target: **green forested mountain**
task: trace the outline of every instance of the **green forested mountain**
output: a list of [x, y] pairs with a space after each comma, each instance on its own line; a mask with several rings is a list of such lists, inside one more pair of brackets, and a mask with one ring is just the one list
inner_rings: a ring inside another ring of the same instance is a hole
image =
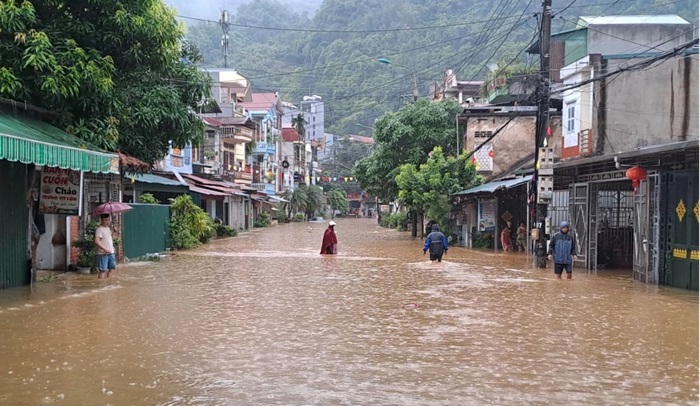
[[[401, 97], [412, 92], [412, 73], [398, 64], [405, 65], [416, 71], [421, 95], [428, 95], [431, 84], [440, 80], [446, 67], [455, 70], [460, 80], [482, 79], [487, 71], [486, 65], [511, 62], [517, 57], [520, 63], [536, 65], [538, 61], [521, 52], [533, 38], [538, 26], [537, 18], [533, 16], [541, 7], [540, 2], [533, 0], [390, 0], [325, 0], [312, 18], [274, 0], [254, 0], [233, 12], [229, 64], [248, 77], [256, 90], [280, 90], [285, 100], [294, 102], [309, 94], [322, 95], [326, 103], [326, 132], [355, 133], [361, 129], [355, 124], [371, 125], [376, 117], [399, 106]], [[671, 1], [657, 0], [572, 0], [554, 0], [554, 32], [571, 28], [579, 15], [666, 14], [677, 13], [693, 24], [697, 24], [698, 4], [695, 0]], [[218, 24], [188, 20], [190, 40], [199, 46], [209, 67], [224, 66], [220, 45], [221, 31]], [[381, 56], [393, 61], [394, 65], [385, 65], [376, 61]], [[630, 43], [630, 51], [640, 52], [639, 46]], [[273, 30], [246, 27], [277, 27]]]

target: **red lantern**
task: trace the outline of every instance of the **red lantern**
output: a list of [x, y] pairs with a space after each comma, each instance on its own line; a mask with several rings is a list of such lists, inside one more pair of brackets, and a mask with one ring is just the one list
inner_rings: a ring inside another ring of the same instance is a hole
[[488, 155], [490, 158], [494, 158], [495, 154], [493, 150], [489, 150]]
[[646, 179], [647, 175], [647, 171], [643, 168], [638, 166], [633, 166], [626, 171], [626, 176], [632, 181], [632, 185], [634, 189], [635, 193], [636, 193], [640, 183], [640, 181]]

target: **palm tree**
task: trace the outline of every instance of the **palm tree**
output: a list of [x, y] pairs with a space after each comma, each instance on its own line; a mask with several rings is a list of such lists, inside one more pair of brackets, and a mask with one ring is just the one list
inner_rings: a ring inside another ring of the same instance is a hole
[[320, 209], [322, 205], [323, 194], [323, 190], [319, 187], [314, 185], [309, 185], [305, 187], [306, 191], [306, 206], [305, 210], [307, 214], [307, 218], [313, 217], [314, 213]]
[[296, 130], [302, 140], [305, 140], [305, 124], [307, 124], [307, 122], [304, 118], [303, 114], [299, 113], [294, 117], [292, 119], [292, 125]]
[[282, 210], [286, 213], [288, 219], [292, 219], [292, 216], [298, 213], [307, 211], [307, 191], [304, 187], [299, 187], [292, 190], [288, 189], [284, 192], [282, 196], [288, 202], [283, 202], [281, 205]]

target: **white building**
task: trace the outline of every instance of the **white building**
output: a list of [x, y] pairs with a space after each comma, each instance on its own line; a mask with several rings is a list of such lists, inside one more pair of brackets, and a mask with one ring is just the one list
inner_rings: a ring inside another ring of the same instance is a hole
[[305, 96], [300, 104], [301, 111], [307, 123], [305, 127], [306, 131], [306, 140], [318, 140], [325, 136], [324, 115], [325, 110], [324, 107], [324, 103], [321, 96], [313, 95], [315, 96]]

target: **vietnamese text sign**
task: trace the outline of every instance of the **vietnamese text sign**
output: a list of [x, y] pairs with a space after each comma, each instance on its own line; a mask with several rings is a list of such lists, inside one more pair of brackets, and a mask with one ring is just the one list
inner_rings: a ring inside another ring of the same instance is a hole
[[44, 167], [41, 176], [40, 201], [40, 211], [44, 213], [51, 214], [79, 215], [81, 192], [80, 172], [76, 171], [57, 168]]

